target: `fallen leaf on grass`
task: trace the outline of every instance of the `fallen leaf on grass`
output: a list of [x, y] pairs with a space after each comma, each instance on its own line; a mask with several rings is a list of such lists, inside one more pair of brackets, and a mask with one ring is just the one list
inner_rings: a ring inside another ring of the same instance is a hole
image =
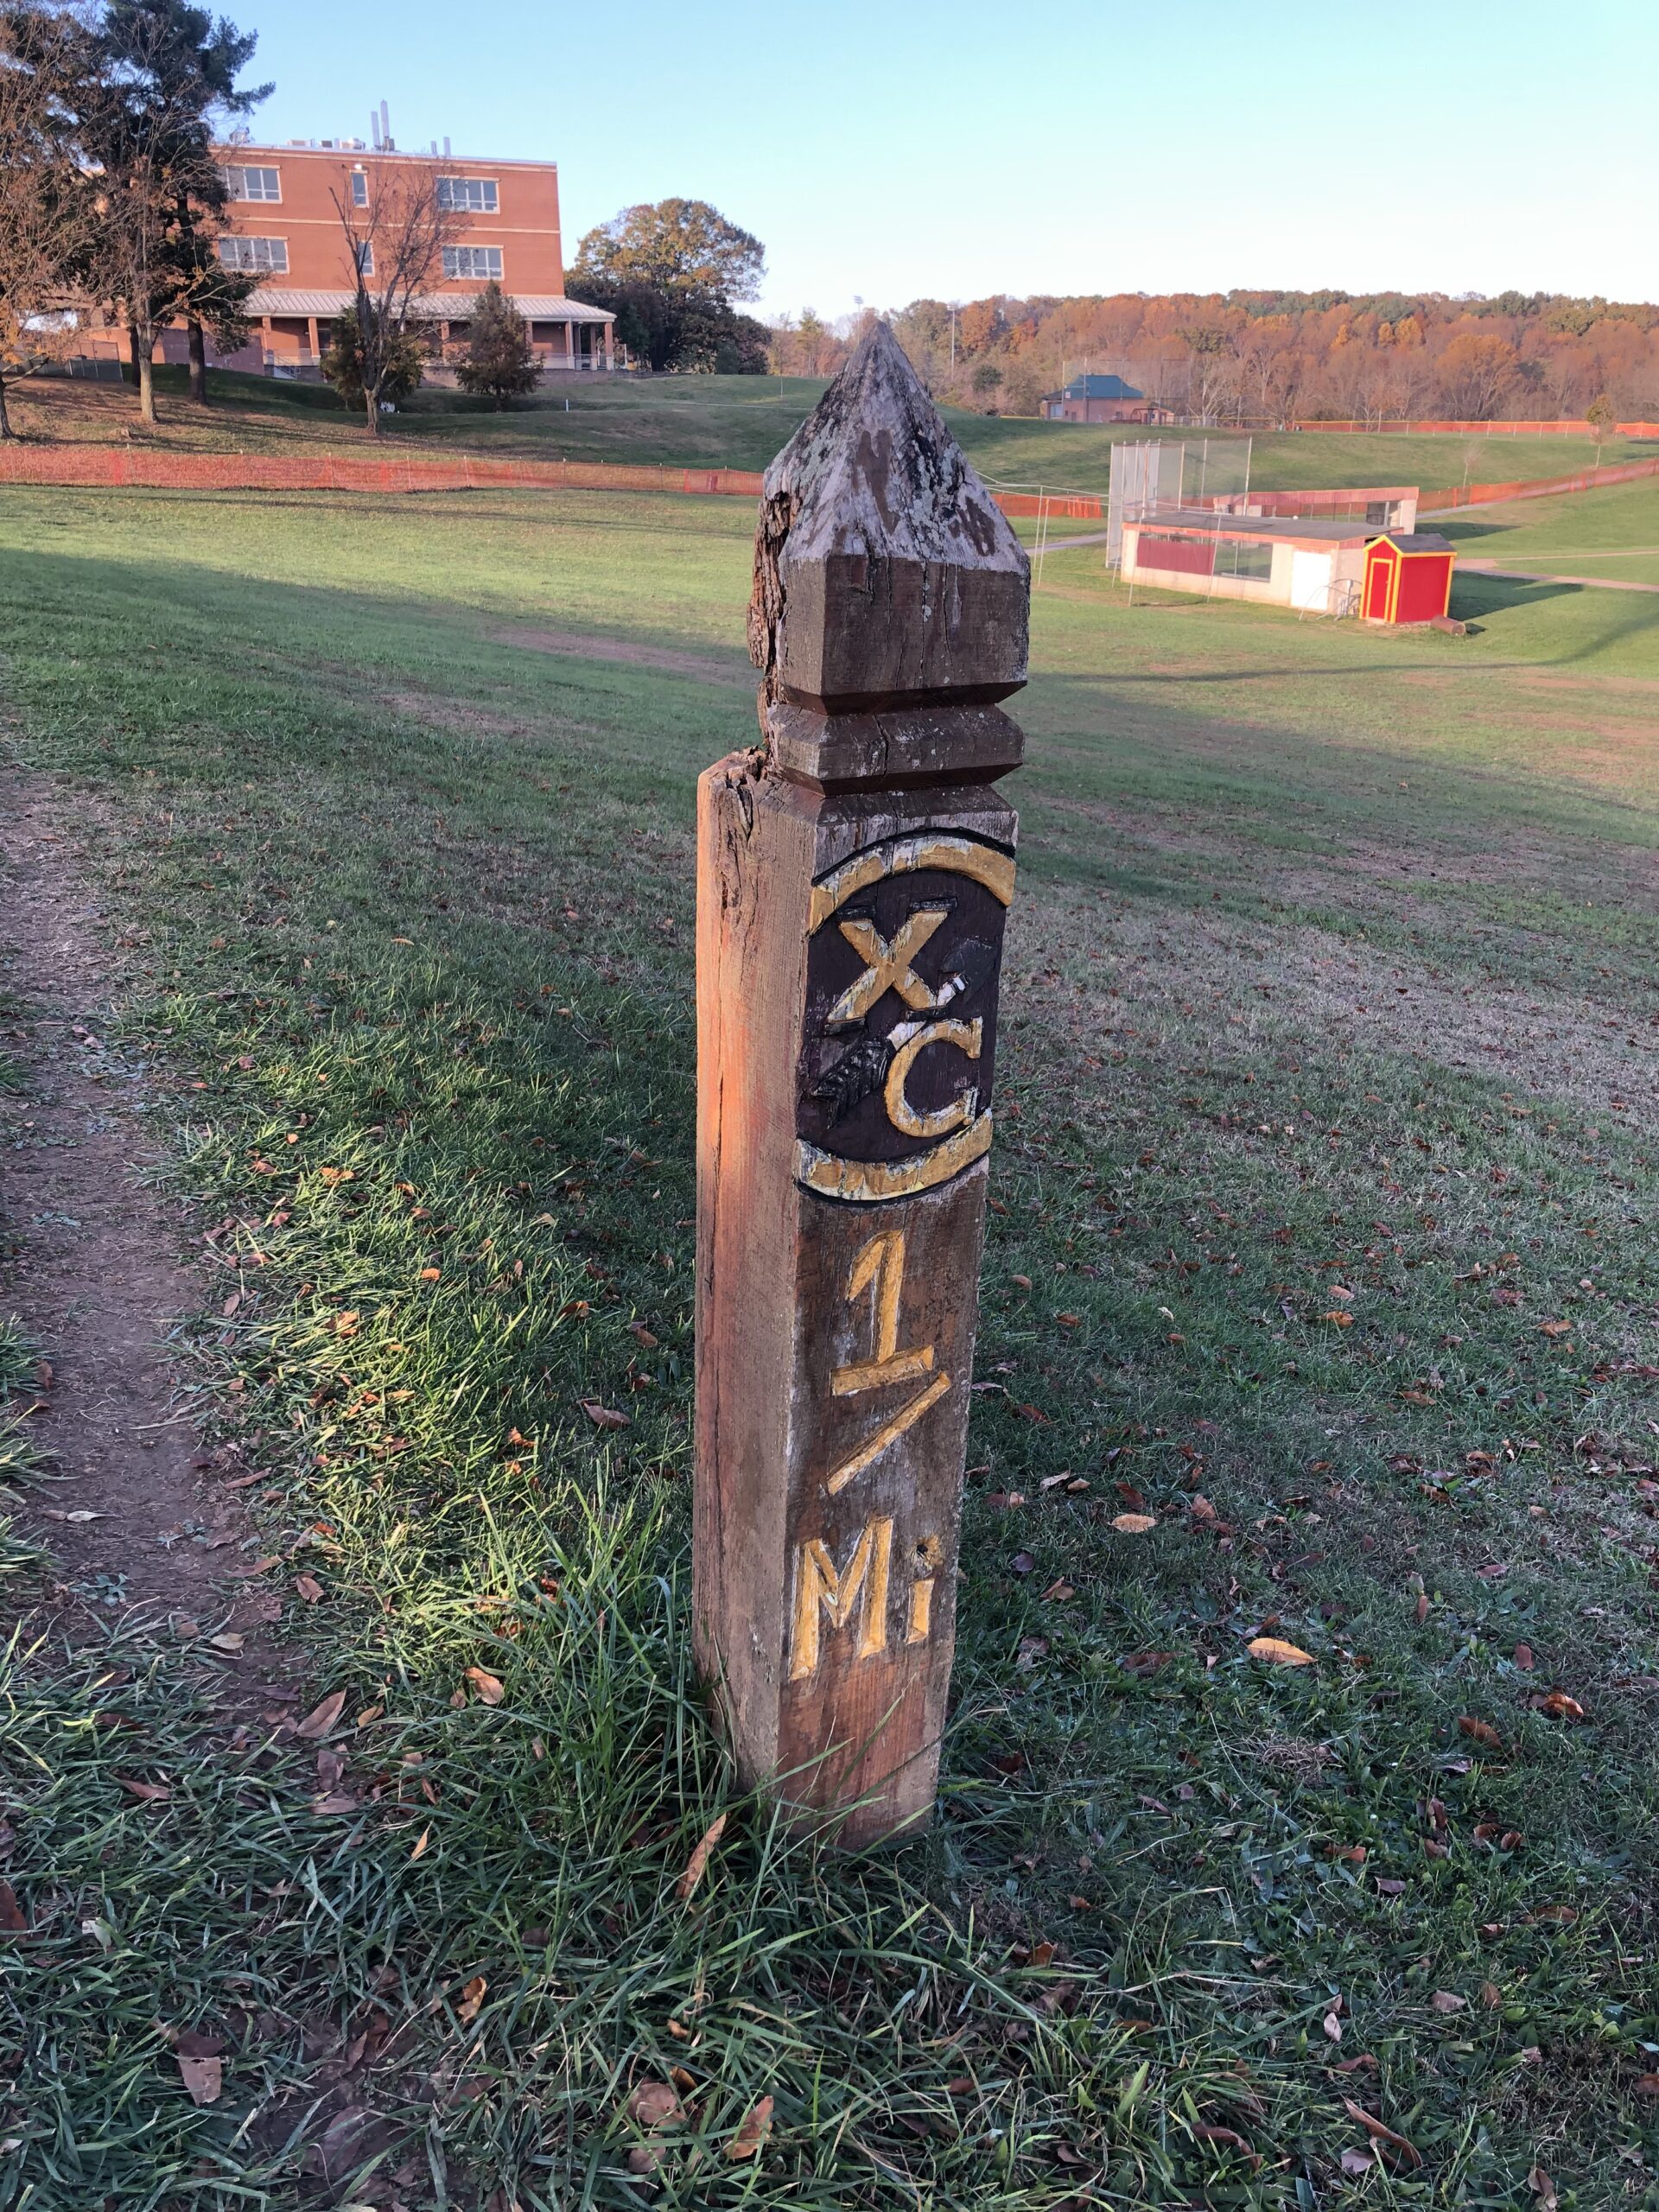
[[728, 1816], [722, 1812], [709, 1826], [695, 1847], [676, 1886], [676, 1894], [681, 1901], [689, 1900], [702, 1878], [711, 1853], [723, 1834]]
[[28, 1929], [29, 1923], [9, 1882], [0, 1879], [0, 1933], [13, 1934], [22, 1932]]
[[69, 1524], [83, 1524], [113, 1516], [106, 1513], [84, 1509], [67, 1510], [59, 1509], [41, 1508], [42, 1517]]
[[1340, 2158], [1341, 2171], [1351, 2177], [1362, 2176], [1372, 2171], [1376, 2162], [1374, 2155], [1367, 2147], [1350, 2145], [1343, 2150]]
[[1110, 1525], [1120, 1533], [1133, 1535], [1143, 1535], [1154, 1529], [1158, 1524], [1155, 1516], [1142, 1513], [1126, 1512], [1114, 1516]]
[[582, 1399], [580, 1402], [582, 1409], [594, 1426], [605, 1430], [621, 1430], [631, 1427], [631, 1418], [617, 1409], [607, 1408], [597, 1400]]
[[725, 2155], [728, 2160], [737, 2161], [755, 2158], [764, 2145], [770, 2129], [774, 2101], [770, 2094], [759, 2100], [747, 2112], [726, 2146]]
[[1557, 1339], [1570, 1333], [1572, 1324], [1565, 1319], [1557, 1319], [1544, 1322], [1540, 1325], [1539, 1332], [1552, 1339]]
[[1524, 1671], [1531, 1671], [1534, 1665], [1534, 1655], [1530, 1646], [1523, 1643], [1516, 1646], [1513, 1656], [1516, 1666]]
[[469, 2024], [477, 2017], [488, 1986], [486, 1977], [477, 1975], [469, 1979], [463, 1986], [461, 1999], [456, 2006], [457, 2019], [463, 2024]]
[[1540, 1702], [1537, 1709], [1553, 1717], [1573, 1721], [1580, 1721], [1586, 1719], [1584, 1709], [1577, 1700], [1560, 1689], [1548, 1693]]
[[229, 1654], [239, 1654], [245, 1647], [245, 1638], [242, 1633], [234, 1631], [221, 1631], [208, 1639], [211, 1648]]
[[1345, 2097], [1342, 2100], [1345, 2111], [1375, 2139], [1401, 2151], [1414, 2166], [1422, 2164], [1421, 2154], [1410, 2142], [1351, 2100]]
[[1295, 1667], [1314, 1663], [1313, 1656], [1291, 1643], [1274, 1637], [1259, 1637], [1251, 1640], [1247, 1648], [1250, 1656], [1273, 1663]]
[[1430, 1999], [1431, 2008], [1440, 2014], [1452, 2014], [1465, 2009], [1467, 1999], [1452, 1992], [1441, 1990], [1434, 1993]]
[[315, 1796], [310, 1806], [314, 1815], [332, 1816], [356, 1811], [359, 1808], [357, 1798], [346, 1793], [330, 1791]]
[[314, 1604], [320, 1602], [324, 1593], [322, 1586], [315, 1578], [308, 1574], [301, 1574], [296, 1579], [295, 1586], [297, 1592], [306, 1603]]
[[418, 1860], [424, 1853], [427, 1848], [429, 1837], [429, 1827], [423, 1827], [410, 1853], [410, 1863]]
[[1556, 2212], [1558, 2196], [1551, 2178], [1543, 2169], [1535, 2166], [1528, 2177], [1529, 2183], [1538, 2200], [1539, 2212]]
[[1324, 2017], [1322, 2023], [1323, 2031], [1329, 2039], [1335, 2043], [1341, 2043], [1343, 2037], [1343, 2028], [1338, 2012], [1334, 2008]]
[[346, 1693], [342, 1689], [329, 1694], [307, 1716], [296, 1726], [296, 1737], [303, 1740], [317, 1740], [326, 1736], [339, 1719], [346, 1702]]
[[1631, 2085], [1633, 2094], [1645, 2097], [1659, 2097], [1659, 2073], [1646, 2073], [1637, 2077]]
[[643, 1321], [636, 1320], [627, 1324], [628, 1332], [643, 1349], [649, 1350], [658, 1348], [659, 1340]]
[[222, 2059], [216, 2056], [188, 2056], [181, 2051], [176, 2061], [184, 2086], [193, 2102], [199, 2107], [217, 2101], [222, 2091]]
[[465, 1669], [465, 1678], [473, 1684], [481, 1702], [486, 1706], [496, 1707], [501, 1703], [505, 1695], [504, 1687], [500, 1680], [480, 1667], [474, 1665]]
[[627, 2116], [638, 2126], [649, 2133], [680, 2124], [686, 2116], [677, 2091], [668, 2082], [650, 2079], [637, 2085], [629, 2096], [624, 2107]]
[[1081, 1325], [1081, 1316], [1074, 1313], [1067, 1312], [1058, 1313], [1055, 1318], [1058, 1325], [1069, 1329]]
[[1503, 1993], [1498, 1986], [1489, 1980], [1481, 1983], [1479, 1993], [1483, 2005], [1487, 2009], [1497, 2009], [1503, 2004]]
[[170, 1799], [170, 1789], [168, 1785], [118, 1777], [119, 1786], [141, 1801], [166, 1802]]
[[1322, 1322], [1336, 1325], [1339, 1328], [1348, 1328], [1354, 1325], [1354, 1315], [1339, 1309], [1333, 1309], [1322, 1313], [1319, 1318]]
[[1460, 1732], [1487, 1750], [1502, 1751], [1502, 1739], [1497, 1730], [1490, 1723], [1471, 1716], [1459, 1716], [1458, 1726]]
[[1074, 1586], [1064, 1578], [1059, 1577], [1040, 1593], [1043, 1600], [1053, 1600], [1057, 1602], [1066, 1602], [1076, 1595]]

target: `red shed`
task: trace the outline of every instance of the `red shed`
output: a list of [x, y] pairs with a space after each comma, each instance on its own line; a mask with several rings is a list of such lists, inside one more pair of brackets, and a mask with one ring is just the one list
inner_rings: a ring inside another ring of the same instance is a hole
[[1361, 613], [1365, 619], [1391, 624], [1425, 623], [1447, 614], [1455, 552], [1445, 537], [1434, 532], [1390, 532], [1367, 543]]

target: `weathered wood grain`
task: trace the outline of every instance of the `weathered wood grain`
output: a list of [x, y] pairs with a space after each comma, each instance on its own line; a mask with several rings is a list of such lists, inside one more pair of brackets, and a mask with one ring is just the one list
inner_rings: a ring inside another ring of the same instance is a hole
[[1019, 728], [989, 703], [1024, 678], [1025, 557], [973, 479], [890, 335], [878, 329], [778, 463], [759, 538], [752, 628], [763, 674], [763, 747], [715, 764], [699, 785], [697, 1395], [695, 1605], [696, 1648], [743, 1774], [777, 1787], [801, 1818], [833, 1819], [844, 1841], [868, 1842], [913, 1830], [931, 1811], [949, 1688], [959, 1515], [990, 1135], [1002, 926], [1013, 888], [1016, 817], [991, 785], [1021, 758]]

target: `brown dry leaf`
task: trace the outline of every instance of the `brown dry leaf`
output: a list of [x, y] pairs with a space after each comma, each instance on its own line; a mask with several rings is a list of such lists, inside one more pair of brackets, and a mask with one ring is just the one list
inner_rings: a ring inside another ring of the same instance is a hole
[[1074, 1313], [1066, 1312], [1058, 1313], [1055, 1317], [1058, 1325], [1069, 1329], [1081, 1325], [1081, 1316]]
[[1040, 1593], [1042, 1599], [1065, 1603], [1076, 1595], [1074, 1586], [1063, 1577], [1058, 1577]]
[[1565, 1319], [1556, 1319], [1541, 1323], [1539, 1332], [1552, 1339], [1557, 1339], [1570, 1333], [1572, 1324]]
[[222, 2088], [222, 2059], [216, 2056], [192, 2056], [180, 2052], [176, 2060], [183, 2083], [193, 2102], [199, 2107], [213, 2103], [219, 2097]]
[[1374, 2155], [1367, 2147], [1350, 2145], [1343, 2150], [1340, 2158], [1341, 2171], [1351, 2177], [1362, 2176], [1372, 2171], [1376, 2162]]
[[677, 2092], [669, 2082], [658, 2080], [649, 2080], [637, 2085], [626, 2101], [625, 2109], [629, 2118], [638, 2126], [649, 2133], [681, 2123], [685, 2116]]
[[1551, 1692], [1543, 1698], [1538, 1709], [1551, 1716], [1572, 1721], [1580, 1721], [1586, 1718], [1584, 1709], [1577, 1700], [1564, 1692], [1558, 1689]]
[[728, 2160], [737, 2161], [755, 2158], [763, 2147], [770, 2130], [774, 2101], [770, 2094], [759, 2100], [746, 2114], [726, 2146], [725, 2155]]
[[481, 1702], [489, 1707], [499, 1706], [504, 1699], [505, 1690], [500, 1680], [480, 1666], [474, 1665], [465, 1669], [465, 1678], [472, 1683]]
[[1323, 2031], [1331, 2041], [1339, 2044], [1343, 2038], [1343, 2027], [1337, 2011], [1333, 2009], [1325, 2016], [1322, 2024]]
[[1659, 2097], [1659, 2073], [1646, 2073], [1637, 2077], [1631, 2086], [1634, 2094], [1643, 2097]]
[[1249, 1656], [1275, 1664], [1299, 1666], [1314, 1663], [1313, 1656], [1296, 1645], [1281, 1638], [1263, 1636], [1252, 1639], [1247, 1647]]
[[342, 1689], [331, 1694], [296, 1726], [295, 1732], [296, 1738], [304, 1740], [318, 1740], [326, 1736], [338, 1721], [346, 1704], [346, 1693]]
[[410, 1863], [419, 1859], [424, 1853], [428, 1847], [429, 1834], [429, 1827], [423, 1828], [410, 1854]]
[[676, 1895], [683, 1901], [689, 1900], [702, 1878], [711, 1853], [723, 1834], [728, 1816], [722, 1812], [709, 1826], [694, 1849], [676, 1886]]
[[1398, 1395], [1403, 1402], [1422, 1408], [1432, 1407], [1436, 1402], [1431, 1394], [1415, 1389], [1407, 1388], [1401, 1390]]
[[1013, 1286], [1022, 1291], [1029, 1292], [1033, 1287], [1031, 1279], [1025, 1274], [1015, 1273], [1009, 1277]]
[[350, 1794], [336, 1791], [329, 1791], [317, 1796], [312, 1800], [311, 1809], [315, 1815], [328, 1816], [336, 1815], [356, 1811], [359, 1808], [357, 1799]]
[[132, 1796], [143, 1801], [165, 1802], [170, 1799], [170, 1789], [168, 1785], [118, 1777], [120, 1786]]
[[1487, 2009], [1496, 2009], [1503, 2004], [1503, 1994], [1501, 1989], [1490, 1980], [1481, 1983], [1479, 1993], [1483, 2005]]
[[1139, 1535], [1150, 1532], [1158, 1525], [1155, 1516], [1145, 1513], [1126, 1512], [1114, 1516], [1110, 1525], [1120, 1533]]
[[19, 1904], [10, 1884], [0, 1878], [0, 1933], [13, 1934], [25, 1931], [29, 1926], [28, 1919]]
[[470, 2024], [477, 2017], [488, 1986], [486, 1979], [480, 1974], [469, 1979], [464, 1985], [456, 2009], [457, 2018], [463, 2024]]
[[1422, 1624], [1427, 1619], [1430, 1608], [1430, 1601], [1426, 1592], [1419, 1593], [1415, 1602], [1414, 1617], [1418, 1624]]
[[1452, 2014], [1465, 2009], [1467, 1999], [1452, 1992], [1441, 1990], [1434, 1993], [1430, 1999], [1431, 2008], [1440, 2014]]
[[1501, 1751], [1503, 1746], [1499, 1732], [1491, 1724], [1472, 1716], [1459, 1716], [1458, 1726], [1460, 1732], [1486, 1749]]
[[629, 1332], [641, 1347], [647, 1350], [658, 1348], [659, 1340], [643, 1321], [636, 1320], [627, 1324]]
[[245, 1643], [244, 1633], [234, 1631], [222, 1631], [212, 1637], [208, 1641], [211, 1648], [232, 1655], [240, 1653]]
[[596, 1427], [607, 1430], [623, 1430], [632, 1426], [630, 1417], [618, 1410], [606, 1407], [598, 1400], [583, 1399], [580, 1401], [582, 1409]]
[[1375, 2139], [1386, 2143], [1405, 2154], [1412, 2164], [1420, 2165], [1422, 2162], [1421, 2155], [1410, 2142], [1351, 2100], [1345, 2097], [1342, 2100], [1345, 2111]]
[[1319, 1315], [1320, 1321], [1343, 1328], [1349, 1328], [1354, 1325], [1354, 1315], [1340, 1309], [1332, 1309]]
[[1556, 2212], [1558, 2196], [1550, 2177], [1541, 2167], [1535, 2166], [1528, 2177], [1529, 2183], [1538, 2200], [1538, 2212]]
[[1524, 1671], [1531, 1671], [1534, 1665], [1534, 1654], [1529, 1645], [1523, 1643], [1516, 1644], [1513, 1656], [1516, 1666]]
[[299, 1595], [308, 1604], [315, 1604], [321, 1601], [324, 1594], [322, 1586], [312, 1575], [302, 1573], [296, 1578], [296, 1588]]

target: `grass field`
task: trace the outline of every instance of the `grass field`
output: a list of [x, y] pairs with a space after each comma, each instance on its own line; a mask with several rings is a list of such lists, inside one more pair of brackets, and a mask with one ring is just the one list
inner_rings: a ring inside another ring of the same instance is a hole
[[[566, 378], [549, 386], [532, 404], [500, 414], [454, 391], [422, 391], [388, 427], [389, 441], [415, 440], [500, 455], [764, 468], [824, 390], [819, 379], [697, 377], [646, 379]], [[1271, 489], [1391, 483], [1440, 488], [1462, 483], [1545, 478], [1644, 454], [1652, 448], [1614, 439], [1599, 449], [1591, 438], [1310, 434], [1259, 435], [1253, 441], [1251, 481]], [[343, 449], [361, 443], [363, 434], [322, 387], [280, 386], [265, 378], [218, 372], [219, 404], [209, 410], [193, 409], [184, 397], [184, 371], [157, 369], [162, 442], [193, 448], [277, 449], [300, 441]], [[948, 411], [950, 424], [978, 467], [995, 481], [1097, 492], [1108, 488], [1111, 442], [1148, 435], [1136, 425], [1085, 427]], [[118, 387], [35, 381], [17, 399], [19, 427], [34, 435], [110, 439], [137, 435], [133, 394]]]
[[1651, 484], [1639, 482], [1584, 494], [1493, 505], [1473, 512], [1440, 518], [1433, 524], [1455, 542], [1461, 555], [1513, 569], [1659, 585], [1659, 500]]
[[[195, 1662], [118, 1635], [96, 1665], [16, 1655], [0, 1729], [11, 1880], [35, 1924], [1, 1982], [9, 2203], [210, 2207], [302, 2202], [308, 2130], [382, 2162], [327, 2201], [575, 2207], [1545, 2206], [1659, 2202], [1655, 1446], [1659, 620], [1641, 597], [1462, 579], [1468, 638], [1392, 636], [1201, 600], [1126, 601], [1089, 549], [1050, 557], [1035, 603], [1021, 839], [943, 1815], [925, 1844], [859, 1865], [785, 1848], [733, 1793], [687, 1676], [686, 1627], [691, 1224], [691, 790], [696, 771], [754, 729], [741, 644], [752, 518], [741, 503], [566, 494], [390, 499], [54, 493], [0, 490], [4, 708], [21, 761], [63, 779], [72, 832], [130, 965], [116, 1035], [175, 1090], [176, 1177], [248, 1260], [240, 1306], [193, 1326], [188, 1402], [264, 1470], [267, 1555], [324, 1586], [287, 1624], [348, 1700], [359, 1810], [316, 1815], [308, 1774], [228, 1743]], [[226, 2097], [198, 2110], [178, 2087], [165, 2033], [188, 2023], [226, 2037]], [[646, 2186], [631, 2089], [675, 2068], [684, 2112]], [[696, 1838], [723, 1806], [734, 1817], [691, 1909], [672, 1890]], [[723, 2155], [760, 2094], [776, 2107], [759, 2160]], [[122, 1796], [134, 1766], [175, 1778], [165, 1808]], [[1263, 1631], [1313, 1655], [1293, 1670], [1246, 1655]], [[592, 1396], [632, 1415], [607, 1436], [579, 1409]], [[467, 1666], [502, 1679], [502, 1703], [468, 1699]]]

